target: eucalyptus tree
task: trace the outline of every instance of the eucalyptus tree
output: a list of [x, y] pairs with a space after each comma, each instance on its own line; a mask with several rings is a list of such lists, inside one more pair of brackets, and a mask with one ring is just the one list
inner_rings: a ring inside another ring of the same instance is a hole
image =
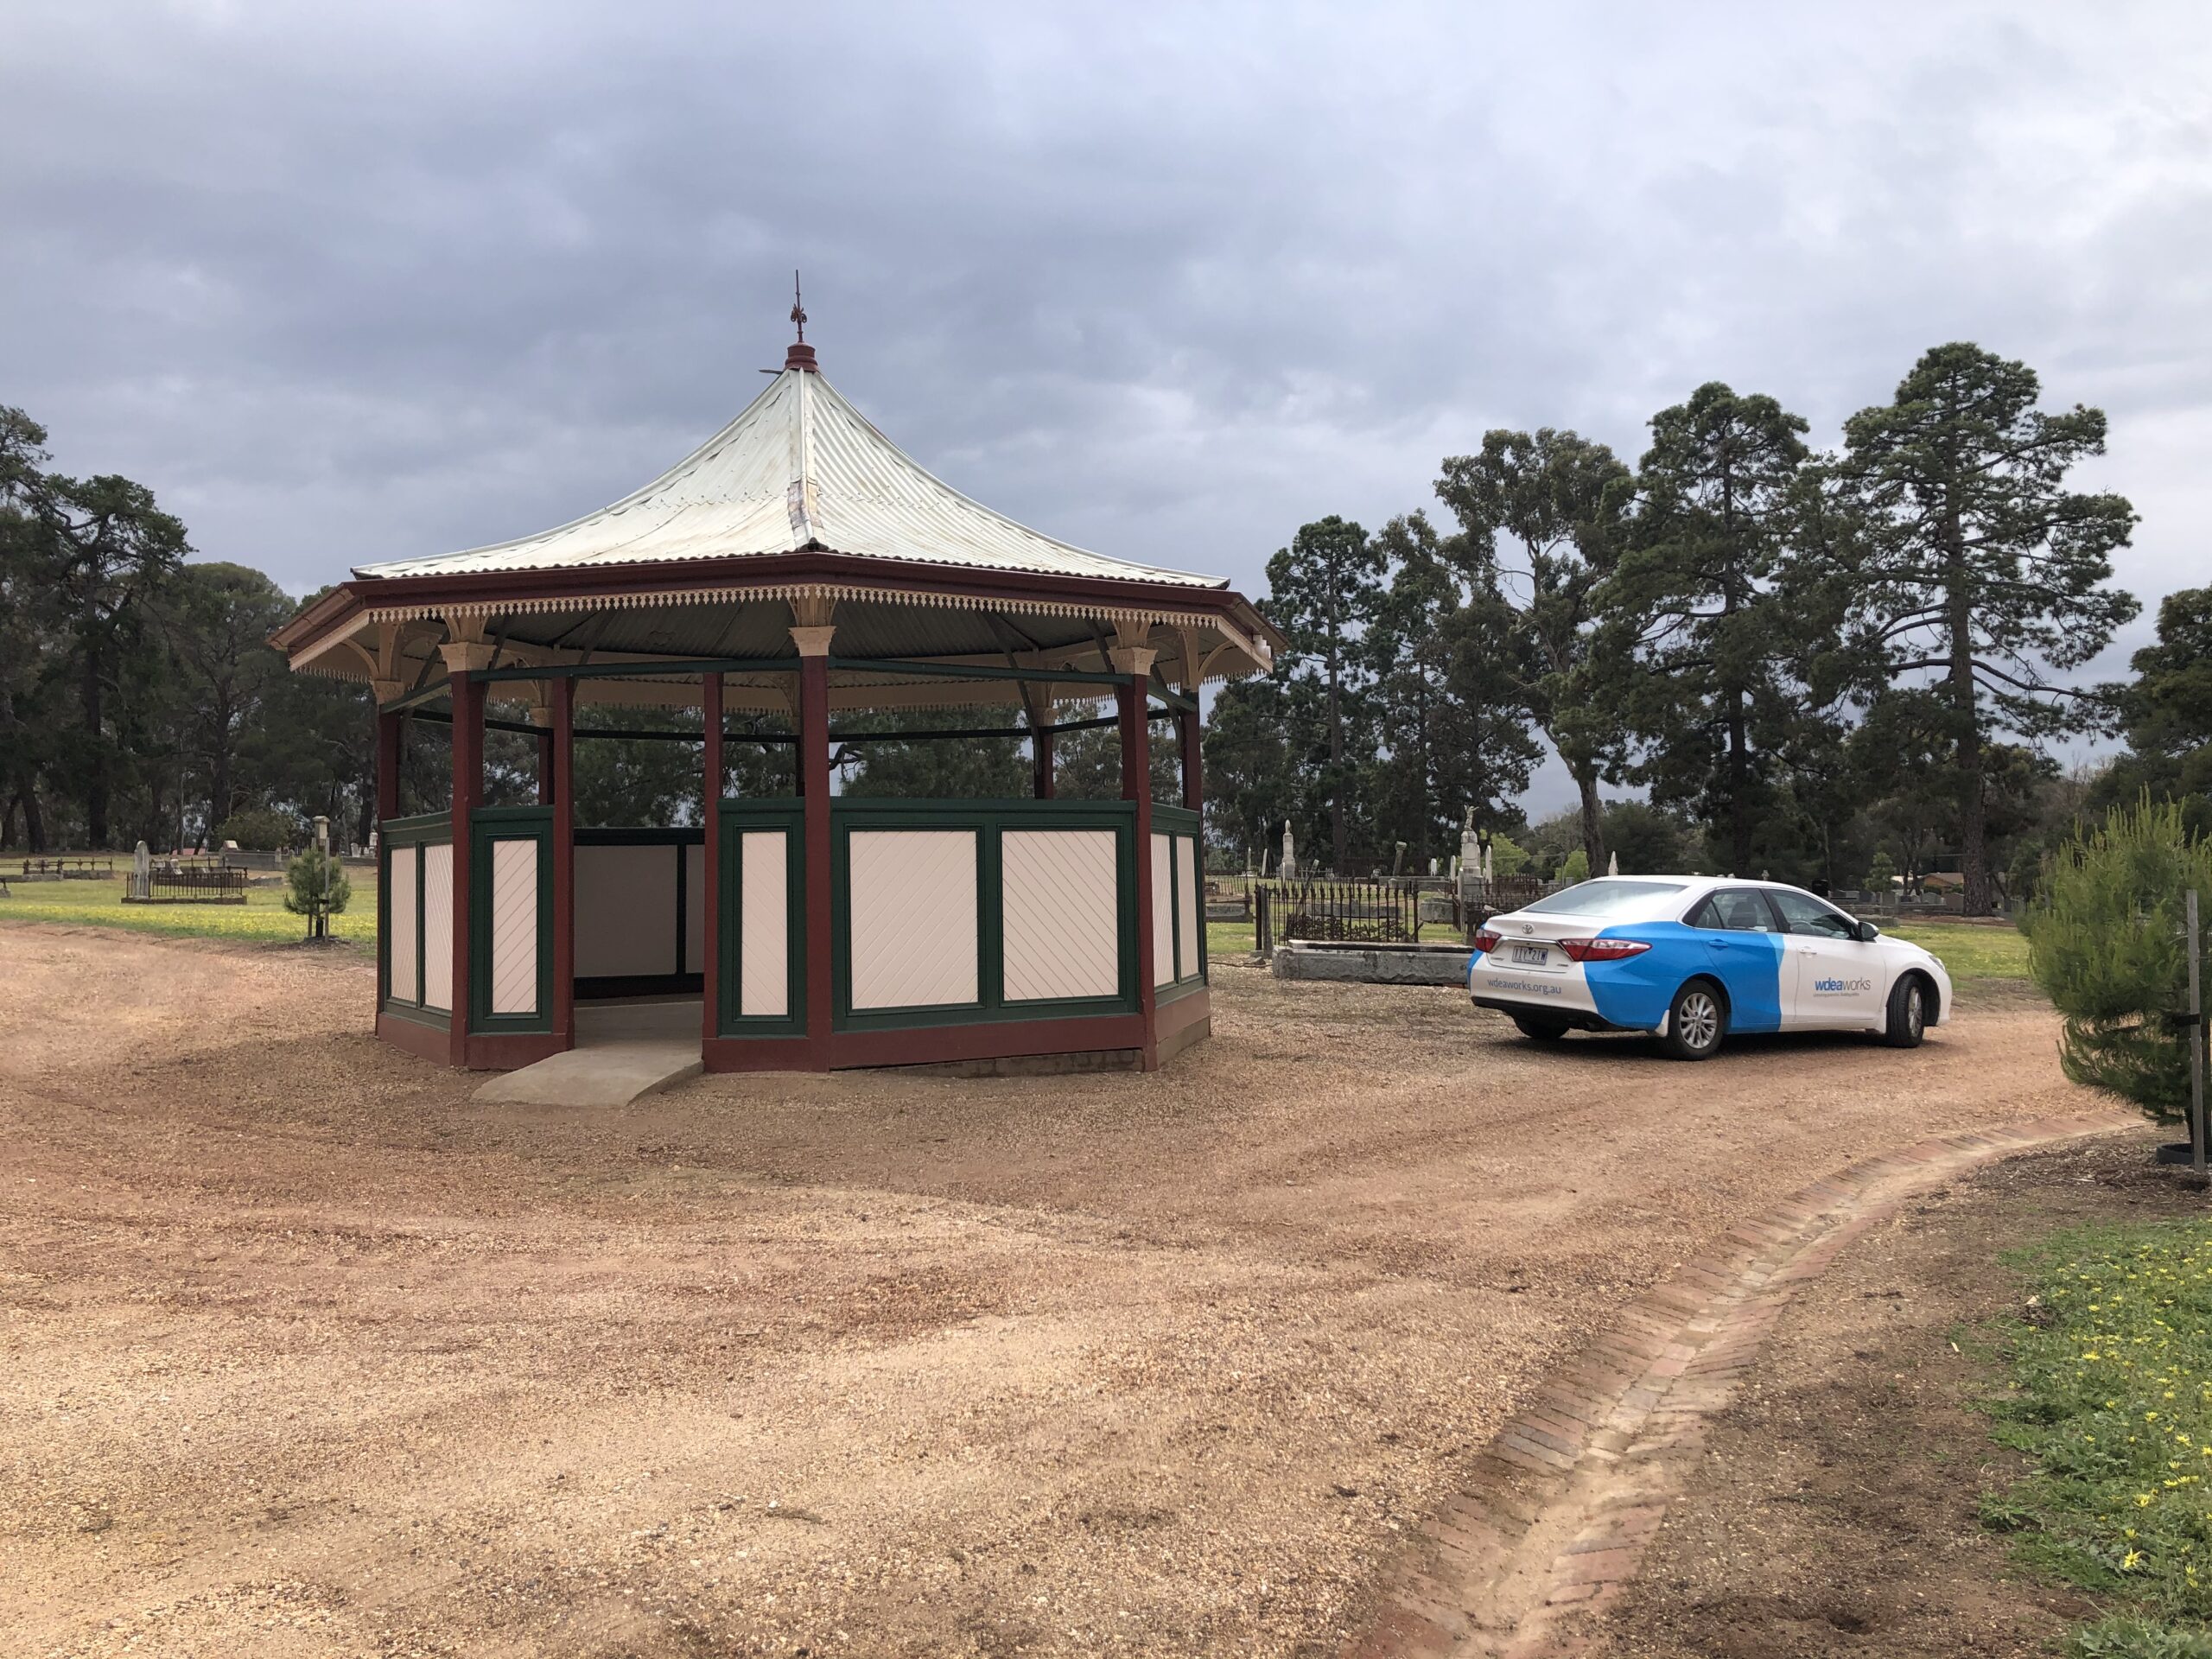
[[2104, 453], [2107, 422], [2102, 411], [2080, 405], [2053, 414], [2037, 409], [2038, 378], [2029, 367], [1965, 342], [1930, 349], [1900, 384], [1891, 404], [1862, 410], [1846, 423], [1844, 449], [1832, 473], [1835, 492], [1857, 514], [1855, 532], [1821, 547], [1817, 576], [1844, 620], [1842, 646], [1866, 696], [1903, 682], [1930, 683], [1944, 707], [1966, 909], [1986, 914], [1993, 899], [1985, 753], [1999, 734], [2035, 739], [2110, 724], [2116, 712], [2105, 693], [2058, 683], [2052, 675], [2085, 666], [2139, 608], [2132, 595], [2108, 587], [2111, 552], [2127, 543], [2136, 514], [2122, 496], [2069, 489], [2066, 477], [2080, 461]]
[[1403, 840], [1419, 863], [1456, 847], [1460, 814], [1471, 806], [1484, 827], [1518, 826], [1522, 815], [1509, 803], [1526, 788], [1539, 751], [1530, 734], [1522, 688], [1482, 609], [1470, 607], [1465, 576], [1446, 555], [1446, 543], [1419, 512], [1395, 519], [1376, 537], [1392, 572], [1362, 641], [1372, 677], [1376, 751], [1366, 793], [1376, 821], [1376, 851], [1389, 862], [1394, 842]]
[[1621, 528], [1633, 493], [1633, 477], [1607, 447], [1573, 433], [1546, 428], [1533, 434], [1497, 429], [1485, 434], [1479, 453], [1445, 459], [1435, 492], [1461, 527], [1446, 552], [1468, 583], [1468, 607], [1511, 696], [1556, 750], [1577, 786], [1581, 842], [1592, 870], [1605, 868], [1607, 854], [1599, 784], [1618, 779], [1628, 757], [1614, 691], [1618, 665], [1607, 663], [1599, 590], [1618, 551]]

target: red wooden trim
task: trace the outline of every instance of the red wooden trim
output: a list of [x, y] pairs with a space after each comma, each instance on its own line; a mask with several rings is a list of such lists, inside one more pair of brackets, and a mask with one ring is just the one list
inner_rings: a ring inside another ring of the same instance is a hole
[[1142, 1029], [1143, 1069], [1157, 1069], [1156, 1023], [1156, 988], [1154, 983], [1154, 919], [1152, 862], [1152, 792], [1149, 774], [1147, 702], [1140, 686], [1126, 683], [1116, 686], [1122, 773], [1122, 797], [1135, 804], [1136, 936], [1139, 1007]]
[[1210, 996], [1207, 988], [1202, 987], [1181, 993], [1159, 1007], [1156, 1017], [1154, 1037], [1157, 1056], [1162, 1064], [1193, 1043], [1211, 1035]]
[[702, 835], [702, 1043], [716, 1038], [719, 1026], [721, 906], [720, 893], [721, 842], [719, 810], [723, 787], [723, 677], [718, 671], [702, 674], [703, 779]]
[[552, 952], [553, 1029], [565, 1049], [575, 1046], [575, 867], [574, 721], [575, 680], [565, 678], [556, 681], [552, 688], [553, 753], [555, 793], [551, 842], [554, 933]]
[[1056, 1020], [1025, 1020], [837, 1033], [825, 1052], [809, 1038], [756, 1039], [720, 1038], [702, 1043], [702, 1061], [709, 1071], [811, 1071], [1113, 1051], [1141, 1052], [1146, 1031], [1140, 1015], [1123, 1014]]
[[817, 1047], [810, 1037], [779, 1038], [717, 1038], [702, 1042], [702, 1061], [708, 1071], [827, 1071], [828, 1065], [817, 1063]]
[[1122, 1014], [1065, 1020], [1033, 1020], [837, 1033], [831, 1064], [836, 1068], [883, 1066], [1111, 1050], [1141, 1051], [1148, 1046], [1146, 1023], [1141, 1015]]
[[449, 1029], [418, 1020], [406, 1018], [379, 1010], [375, 1021], [375, 1035], [403, 1051], [445, 1066], [452, 1064], [454, 1053]]
[[457, 1062], [464, 1062], [472, 990], [469, 969], [472, 817], [483, 794], [484, 684], [464, 675], [454, 682], [453, 696], [452, 753], [452, 894], [453, 908], [451, 1020], [452, 1053]]
[[550, 806], [556, 799], [556, 781], [555, 778], [554, 739], [548, 734], [537, 738], [537, 804], [542, 806]]
[[271, 642], [289, 653], [304, 648], [370, 607], [496, 602], [501, 599], [585, 597], [605, 594], [650, 596], [707, 586], [779, 586], [814, 581], [866, 587], [892, 594], [982, 600], [1007, 599], [1222, 616], [1281, 652], [1288, 645], [1246, 599], [1225, 585], [1199, 588], [1128, 579], [982, 570], [887, 560], [812, 549], [792, 553], [601, 567], [372, 578], [350, 580], [271, 635]]
[[799, 775], [804, 809], [804, 874], [805, 901], [805, 1018], [808, 1045], [815, 1056], [808, 1069], [826, 1070], [830, 1065], [832, 989], [831, 798], [830, 791], [829, 693], [827, 660], [823, 657], [802, 658], [798, 673]]
[[474, 1033], [467, 1038], [462, 1065], [466, 1069], [486, 1071], [510, 1071], [530, 1065], [573, 1046], [561, 1039], [560, 1033]]

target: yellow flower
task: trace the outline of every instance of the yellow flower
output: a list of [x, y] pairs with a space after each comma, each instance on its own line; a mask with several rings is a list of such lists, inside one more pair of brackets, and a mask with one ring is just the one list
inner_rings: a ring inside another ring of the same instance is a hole
[[2124, 1557], [2120, 1564], [2121, 1571], [2133, 1571], [2139, 1565], [2143, 1558], [2140, 1550], [2129, 1550]]
[[2153, 1500], [2153, 1494], [2147, 1493], [2139, 1493], [2136, 1497], [2136, 1502], [2139, 1507], [2147, 1507]]

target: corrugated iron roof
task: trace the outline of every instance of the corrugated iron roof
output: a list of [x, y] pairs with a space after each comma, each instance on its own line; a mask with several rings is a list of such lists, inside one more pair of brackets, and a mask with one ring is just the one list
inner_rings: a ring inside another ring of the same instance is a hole
[[1137, 564], [1097, 555], [1039, 533], [966, 497], [931, 475], [893, 444], [817, 371], [787, 365], [741, 414], [682, 462], [633, 494], [569, 524], [531, 537], [452, 554], [359, 567], [354, 575], [370, 578], [567, 569], [661, 561], [786, 554], [811, 547], [850, 555], [976, 569], [1147, 582], [1185, 588], [1225, 588], [1227, 580]]

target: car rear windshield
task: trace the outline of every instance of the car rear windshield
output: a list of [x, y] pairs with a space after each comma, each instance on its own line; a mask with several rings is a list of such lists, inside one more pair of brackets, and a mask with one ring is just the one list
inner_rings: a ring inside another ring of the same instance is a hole
[[1559, 913], [1629, 919], [1650, 918], [1671, 909], [1688, 884], [1645, 880], [1625, 880], [1605, 879], [1584, 882], [1543, 898], [1523, 907], [1526, 913]]

